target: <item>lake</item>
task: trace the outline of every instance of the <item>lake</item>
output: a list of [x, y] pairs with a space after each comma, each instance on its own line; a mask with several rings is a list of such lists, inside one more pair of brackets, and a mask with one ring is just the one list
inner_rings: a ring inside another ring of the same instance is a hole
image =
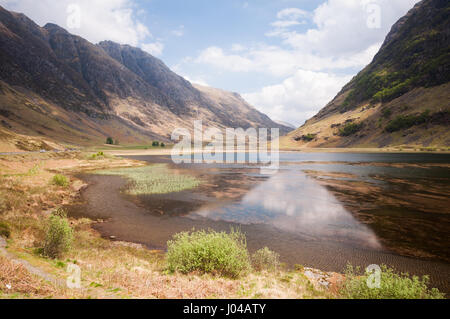
[[208, 228], [228, 231], [231, 227], [240, 228], [247, 236], [249, 249], [253, 251], [266, 246], [280, 254], [282, 261], [291, 266], [299, 264], [327, 271], [342, 271], [348, 262], [364, 267], [373, 264], [387, 264], [399, 270], [419, 275], [429, 274], [433, 284], [448, 294], [450, 273], [450, 154], [338, 153], [291, 153], [280, 153], [280, 170], [271, 176], [262, 175], [258, 165], [228, 164], [173, 164], [169, 156], [127, 156], [134, 159], [155, 163], [167, 163], [177, 173], [194, 175], [205, 182], [194, 190], [162, 195], [128, 196], [122, 193], [128, 182], [116, 176], [83, 175], [79, 176], [91, 185], [83, 193], [84, 203], [70, 208], [70, 215], [105, 220], [95, 226], [104, 236], [144, 244], [151, 248], [162, 249], [174, 233], [187, 230]]

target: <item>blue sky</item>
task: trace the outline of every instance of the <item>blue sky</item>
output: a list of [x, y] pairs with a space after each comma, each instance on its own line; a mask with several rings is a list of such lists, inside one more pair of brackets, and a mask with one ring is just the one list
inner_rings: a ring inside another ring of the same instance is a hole
[[[245, 1], [239, 0], [125, 0], [0, 0], [0, 4], [8, 9], [24, 13], [41, 25], [50, 22], [57, 23], [72, 33], [80, 35], [95, 43], [105, 39], [140, 47], [163, 60], [171, 69], [194, 83], [207, 85], [239, 93], [254, 106], [274, 119], [300, 125], [328, 103], [354, 75], [371, 61], [393, 24], [415, 4], [417, 0], [264, 0]], [[68, 22], [75, 14], [79, 19], [79, 24], [72, 25]]]

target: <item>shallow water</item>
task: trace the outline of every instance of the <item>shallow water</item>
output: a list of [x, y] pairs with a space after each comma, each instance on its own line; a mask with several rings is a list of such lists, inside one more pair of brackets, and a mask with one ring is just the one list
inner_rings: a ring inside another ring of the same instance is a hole
[[105, 223], [98, 224], [98, 229], [106, 236], [115, 235], [118, 239], [142, 243], [154, 248], [163, 248], [174, 233], [195, 228], [212, 228], [227, 231], [231, 226], [240, 228], [246, 233], [250, 251], [266, 246], [280, 253], [282, 260], [289, 264], [300, 264], [332, 271], [341, 271], [347, 262], [362, 266], [384, 263], [414, 274], [430, 274], [433, 284], [448, 292], [450, 269], [450, 217], [449, 213], [450, 155], [440, 154], [393, 154], [305, 153], [280, 153], [281, 164], [279, 172], [271, 176], [260, 175], [259, 166], [236, 164], [185, 164], [175, 166], [167, 156], [136, 156], [130, 157], [152, 163], [166, 162], [179, 172], [193, 174], [204, 180], [204, 184], [196, 189], [173, 194], [132, 197], [124, 195], [110, 197], [126, 186], [126, 181], [116, 177], [86, 175], [82, 177], [92, 185], [82, 194], [86, 204], [71, 208], [72, 215], [106, 219]]

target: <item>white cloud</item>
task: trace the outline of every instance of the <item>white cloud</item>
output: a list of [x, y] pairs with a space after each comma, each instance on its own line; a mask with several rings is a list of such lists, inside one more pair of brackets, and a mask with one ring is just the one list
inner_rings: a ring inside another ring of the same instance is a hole
[[198, 63], [203, 63], [212, 65], [216, 67], [236, 72], [247, 72], [253, 69], [253, 61], [247, 58], [234, 54], [226, 55], [222, 49], [218, 47], [210, 47], [201, 52], [200, 56], [194, 61]]
[[[271, 29], [265, 36], [281, 40], [281, 45], [258, 44], [252, 47], [234, 45], [230, 53], [219, 47], [208, 47], [193, 61], [214, 67], [224, 72], [252, 72], [283, 79], [281, 83], [261, 88], [262, 89], [243, 95], [248, 101], [273, 118], [299, 124], [316, 113], [329, 102], [348, 81], [354, 76], [354, 72], [369, 64], [384, 40], [392, 25], [419, 1], [417, 0], [327, 0], [312, 12], [306, 12], [297, 8], [287, 8], [278, 12], [276, 16], [277, 20], [271, 24]], [[380, 28], [369, 28], [368, 21], [372, 12], [367, 8], [368, 3], [378, 5], [380, 10]], [[291, 27], [296, 26], [306, 17], [313, 24], [305, 31], [294, 31]], [[233, 48], [242, 48], [242, 50], [233, 50]]]
[[302, 70], [297, 70], [294, 75], [288, 78], [279, 84], [265, 87], [256, 92], [245, 94], [242, 95], [247, 101], [272, 118], [277, 119], [299, 125], [316, 114], [318, 110], [327, 104], [336, 94], [351, 78], [351, 76], [342, 76], [321, 72], [317, 72]]
[[210, 86], [204, 79], [200, 78], [192, 78], [188, 76], [184, 75], [183, 74], [183, 78], [185, 78], [185, 79], [193, 84], [197, 84], [202, 86], [206, 86], [206, 87]]
[[171, 34], [177, 37], [182, 37], [184, 34], [185, 30], [185, 26], [183, 25], [182, 25], [177, 28], [179, 29], [174, 30], [170, 33], [173, 33]]
[[155, 42], [153, 43], [146, 43], [141, 45], [142, 50], [143, 50], [150, 54], [154, 56], [161, 56], [164, 49], [164, 44], [161, 42]]
[[296, 20], [300, 18], [308, 15], [308, 12], [305, 11], [298, 8], [287, 8], [282, 10], [277, 13], [277, 18], [280, 19], [285, 19]]
[[322, 56], [311, 53], [298, 50], [288, 50], [275, 46], [260, 45], [246, 50], [245, 47], [234, 45], [232, 48], [233, 53], [227, 53], [222, 48], [216, 47], [210, 47], [202, 51], [196, 59], [186, 59], [185, 61], [189, 63], [195, 62], [196, 63], [206, 64], [224, 71], [240, 73], [245, 72], [254, 72], [263, 73], [277, 77], [284, 77], [291, 76], [299, 69], [316, 71], [333, 70], [339, 70], [351, 68], [359, 68], [367, 65], [376, 53], [381, 45], [381, 41], [363, 50], [352, 55], [344, 56]]
[[315, 27], [301, 33], [294, 31], [287, 31], [275, 33], [273, 36], [278, 36], [291, 48], [323, 55], [345, 55], [357, 53], [375, 43], [383, 40], [393, 24], [411, 8], [419, 0], [383, 0], [371, 1], [370, 3], [378, 6], [380, 10], [380, 28], [369, 28], [367, 23], [372, 14], [367, 7], [368, 1], [354, 0], [328, 0], [315, 9], [312, 17]]
[[240, 44], [233, 44], [231, 50], [231, 51], [236, 52], [241, 52], [246, 50], [246, 47]]
[[[70, 32], [81, 36], [94, 43], [104, 40], [110, 40], [124, 44], [128, 44], [136, 46], [144, 42], [147, 38], [151, 38], [151, 34], [147, 27], [137, 19], [138, 11], [132, 0], [42, 0], [38, 1], [32, 0], [0, 0], [0, 4], [10, 10], [24, 13], [40, 25], [44, 25], [49, 22], [57, 24]], [[70, 29], [67, 22], [70, 14], [66, 11], [70, 4], [77, 4], [81, 10], [81, 20], [80, 28], [76, 28]]]
[[298, 21], [294, 20], [279, 20], [272, 23], [271, 22], [271, 26], [278, 28], [286, 28], [292, 26], [303, 24], [305, 24], [305, 22], [302, 23]]

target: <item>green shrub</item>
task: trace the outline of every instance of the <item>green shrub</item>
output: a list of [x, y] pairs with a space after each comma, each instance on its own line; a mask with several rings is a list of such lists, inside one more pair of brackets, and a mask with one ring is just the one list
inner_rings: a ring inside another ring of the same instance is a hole
[[48, 257], [53, 258], [58, 258], [70, 249], [73, 241], [73, 231], [67, 218], [64, 210], [59, 209], [52, 214], [48, 219], [46, 227], [46, 235], [43, 248], [43, 254]]
[[67, 187], [69, 184], [68, 178], [66, 176], [59, 174], [57, 174], [53, 176], [52, 180], [52, 184], [63, 187]]
[[115, 144], [114, 143], [114, 141], [112, 137], [107, 137], [106, 142], [106, 144], [111, 145]]
[[165, 147], [165, 143], [161, 143], [160, 145], [163, 149]]
[[373, 100], [377, 102], [388, 102], [408, 92], [411, 88], [412, 79], [408, 79], [407, 81], [400, 83], [397, 84], [391, 87], [384, 88], [378, 92], [373, 96]]
[[152, 144], [153, 147], [159, 147], [160, 145], [161, 144], [157, 141], [154, 141]]
[[10, 228], [8, 224], [4, 222], [0, 222], [0, 236], [7, 238], [9, 238], [11, 234], [11, 232]]
[[310, 134], [312, 133], [306, 135], [302, 135], [301, 139], [304, 141], [309, 142], [315, 139], [316, 138], [316, 134]]
[[385, 131], [390, 133], [398, 131], [403, 129], [407, 129], [413, 126], [422, 124], [430, 120], [431, 118], [428, 111], [426, 111], [418, 115], [402, 115], [398, 116], [393, 120], [389, 122], [385, 129]]
[[339, 135], [345, 137], [353, 135], [362, 129], [363, 125], [363, 123], [349, 123], [344, 126], [344, 127], [339, 129]]
[[91, 154], [93, 155], [88, 156], [88, 160], [95, 160], [104, 158], [105, 156], [104, 152], [101, 151], [95, 154]]
[[208, 273], [220, 275], [227, 277], [236, 278], [244, 274], [251, 268], [246, 243], [246, 238], [241, 232], [232, 230], [230, 233], [223, 232], [207, 231], [200, 231], [184, 232], [174, 235], [173, 240], [168, 242], [167, 260], [168, 270], [172, 272], [178, 271], [182, 273], [189, 273], [193, 272]]
[[382, 108], [382, 115], [384, 118], [388, 118], [391, 117], [392, 113], [392, 110], [388, 108], [384, 108], [383, 110]]
[[348, 265], [346, 271], [346, 278], [340, 291], [343, 298], [350, 299], [440, 299], [444, 298], [444, 294], [440, 293], [436, 288], [428, 289], [429, 278], [425, 276], [421, 279], [416, 276], [412, 276], [402, 273], [397, 273], [392, 269], [384, 265], [381, 266], [381, 273], [380, 288], [368, 288], [367, 281], [370, 273], [366, 272], [361, 275], [359, 268], [354, 269], [351, 265]]
[[258, 271], [266, 270], [271, 271], [273, 271], [279, 268], [280, 264], [279, 259], [279, 254], [270, 250], [268, 247], [264, 247], [253, 254], [251, 259], [253, 268]]

